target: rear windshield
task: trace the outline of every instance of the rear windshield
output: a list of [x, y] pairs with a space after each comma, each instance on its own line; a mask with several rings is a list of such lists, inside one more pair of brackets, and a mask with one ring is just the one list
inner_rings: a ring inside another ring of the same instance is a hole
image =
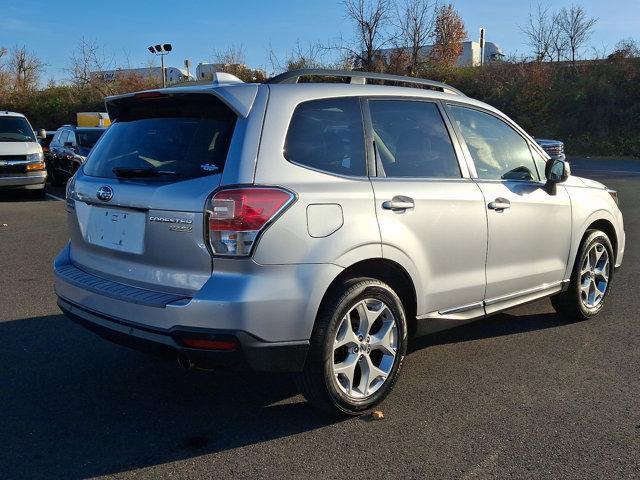
[[87, 148], [93, 148], [97, 141], [101, 137], [105, 130], [76, 130], [77, 141], [80, 146]]
[[110, 106], [110, 113], [115, 122], [106, 131], [89, 156], [83, 170], [89, 176], [112, 178], [141, 178], [159, 181], [177, 181], [222, 172], [226, 159], [237, 116], [215, 96], [206, 94], [180, 94], [146, 98], [130, 97], [113, 102]]
[[24, 117], [4, 116], [0, 116], [0, 142], [35, 142], [36, 140], [35, 135], [31, 127]]

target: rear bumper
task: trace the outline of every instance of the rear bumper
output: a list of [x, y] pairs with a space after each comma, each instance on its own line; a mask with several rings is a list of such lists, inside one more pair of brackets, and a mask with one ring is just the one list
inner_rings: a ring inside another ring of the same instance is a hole
[[24, 174], [0, 175], [0, 188], [18, 188], [20, 187], [43, 188], [47, 178], [47, 174], [46, 171], [33, 172], [35, 173]]
[[[321, 300], [331, 282], [343, 269], [334, 265], [315, 264], [305, 265], [260, 265], [250, 260], [218, 262], [213, 274], [200, 290], [191, 294], [158, 292], [130, 286], [97, 276], [75, 265], [70, 258], [69, 244], [54, 261], [54, 283], [60, 307], [73, 320], [113, 341], [142, 350], [173, 355], [182, 354], [200, 366], [247, 366], [252, 369], [266, 371], [301, 371], [304, 365], [310, 337]], [[235, 338], [239, 346], [236, 352], [224, 352], [186, 348], [179, 339], [187, 333], [214, 340], [221, 336]]]
[[[303, 369], [309, 345], [309, 341], [291, 342], [262, 342], [246, 332], [214, 329], [191, 329], [183, 327], [177, 327], [167, 330], [156, 329], [103, 315], [86, 309], [59, 298], [58, 305], [66, 316], [78, 324], [112, 342], [146, 353], [165, 358], [175, 358], [181, 356], [197, 367], [211, 369], [221, 368], [235, 370], [248, 369], [262, 371], [285, 372], [297, 372]], [[235, 340], [238, 346], [232, 351], [219, 351], [189, 348], [181, 343], [182, 338], [198, 338], [212, 340]]]

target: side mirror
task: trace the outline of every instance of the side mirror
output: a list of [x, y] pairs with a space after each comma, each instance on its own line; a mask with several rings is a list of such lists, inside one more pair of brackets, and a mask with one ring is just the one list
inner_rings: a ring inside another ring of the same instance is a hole
[[37, 131], [37, 135], [36, 135], [38, 139], [46, 139], [47, 133], [46, 135], [46, 130], [42, 129], [40, 129]]
[[545, 175], [547, 180], [545, 185], [547, 190], [550, 194], [555, 194], [556, 190], [556, 185], [559, 183], [565, 182], [570, 175], [570, 167], [568, 162], [557, 159], [547, 161], [545, 169]]

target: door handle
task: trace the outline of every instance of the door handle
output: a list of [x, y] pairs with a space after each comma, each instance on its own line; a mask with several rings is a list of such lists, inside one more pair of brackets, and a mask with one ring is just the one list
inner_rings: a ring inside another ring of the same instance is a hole
[[511, 206], [510, 201], [504, 198], [498, 197], [493, 201], [488, 204], [488, 208], [494, 210], [498, 211], [502, 211], [510, 208]]
[[381, 208], [394, 211], [402, 211], [416, 207], [412, 198], [401, 196], [397, 196], [390, 200], [384, 201]]

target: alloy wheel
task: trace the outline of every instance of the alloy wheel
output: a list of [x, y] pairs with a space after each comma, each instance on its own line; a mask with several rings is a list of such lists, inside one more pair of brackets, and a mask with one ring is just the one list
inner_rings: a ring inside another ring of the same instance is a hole
[[580, 278], [580, 297], [583, 304], [586, 308], [591, 309], [595, 308], [602, 302], [608, 286], [610, 271], [610, 263], [608, 251], [602, 243], [596, 243], [591, 246], [581, 265]]
[[368, 398], [381, 388], [389, 376], [395, 362], [398, 345], [398, 328], [396, 319], [391, 310], [383, 301], [371, 297], [360, 301], [352, 307], [341, 320], [334, 338], [332, 371], [333, 377], [339, 389], [350, 397], [358, 399]]

